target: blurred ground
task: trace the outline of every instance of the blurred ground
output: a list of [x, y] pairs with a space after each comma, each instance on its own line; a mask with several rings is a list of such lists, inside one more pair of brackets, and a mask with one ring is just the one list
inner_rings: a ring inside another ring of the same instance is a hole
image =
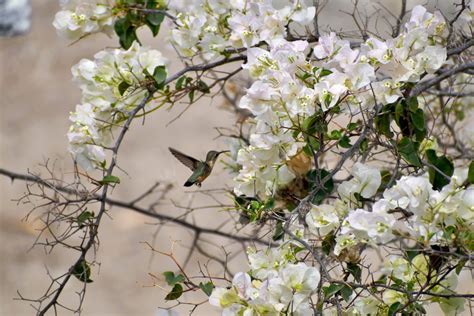
[[[70, 67], [82, 58], [88, 58], [104, 47], [117, 44], [103, 35], [93, 36], [70, 47], [57, 37], [51, 23], [58, 8], [56, 0], [33, 1], [33, 17], [32, 32], [22, 37], [0, 40], [0, 167], [14, 171], [41, 170], [36, 166], [48, 158], [57, 160], [64, 170], [71, 170], [70, 159], [66, 151], [67, 144], [66, 133], [69, 124], [67, 118], [80, 98], [79, 90], [71, 81]], [[88, 288], [83, 315], [155, 315], [158, 306], [164, 306], [163, 299], [164, 291], [146, 286], [152, 283], [146, 273], [158, 274], [175, 268], [167, 258], [156, 257], [151, 261], [150, 252], [139, 242], [152, 241], [156, 228], [153, 220], [129, 211], [113, 209], [110, 218], [104, 218], [101, 231], [101, 245], [97, 260], [102, 264], [93, 273], [94, 283]], [[167, 127], [165, 125], [180, 112], [178, 108], [170, 112], [160, 111], [148, 117], [144, 127], [135, 122], [121, 149], [119, 164], [131, 176], [121, 175], [122, 184], [114, 191], [113, 198], [132, 199], [156, 181], [169, 181], [177, 185], [170, 197], [184, 204], [191, 197], [180, 186], [190, 173], [169, 154], [167, 147], [172, 146], [202, 158], [208, 149], [223, 146], [212, 139], [217, 135], [212, 127], [232, 124], [234, 118], [227, 112], [215, 109], [221, 100], [205, 100], [194, 106], [179, 120]], [[54, 276], [68, 270], [72, 260], [65, 252], [57, 252], [47, 255], [39, 247], [29, 251], [35, 237], [35, 222], [21, 222], [29, 209], [12, 201], [24, 192], [24, 183], [19, 181], [12, 183], [4, 177], [0, 177], [0, 315], [31, 315], [35, 313], [28, 303], [15, 300], [18, 290], [26, 297], [36, 298], [41, 295], [48, 283], [45, 265]], [[176, 227], [159, 231], [156, 246], [162, 250], [169, 250], [170, 238], [182, 240], [184, 245], [190, 238], [190, 233]], [[337, 6], [348, 1], [331, 2], [322, 24], [330, 22], [337, 30], [350, 21], [338, 12]], [[226, 216], [213, 210], [205, 210], [198, 214], [197, 220], [210, 226]], [[207, 181], [206, 188], [220, 188], [229, 177], [219, 168], [214, 176]], [[173, 56], [173, 51], [156, 40], [148, 42], [160, 49], [167, 56]], [[177, 209], [167, 200], [159, 209], [165, 213], [173, 213]], [[206, 314], [218, 315], [217, 311], [208, 306]], [[68, 293], [79, 282], [72, 280]], [[174, 63], [171, 73], [179, 66]]]

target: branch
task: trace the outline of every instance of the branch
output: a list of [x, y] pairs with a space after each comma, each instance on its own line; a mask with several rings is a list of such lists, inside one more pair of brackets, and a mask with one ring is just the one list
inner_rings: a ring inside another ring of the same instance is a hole
[[[59, 284], [55, 294], [53, 297], [45, 307], [38, 311], [37, 315], [42, 316], [52, 307], [58, 305], [58, 299], [70, 279], [73, 274], [74, 267], [80, 264], [86, 259], [86, 255], [95, 243], [95, 240], [98, 234], [98, 228], [102, 218], [106, 210], [106, 201], [109, 187], [109, 183], [105, 183], [102, 188], [102, 192], [100, 196], [100, 209], [96, 218], [90, 230], [89, 239], [85, 246], [81, 247], [81, 254], [74, 264], [70, 268], [64, 278]], [[112, 149], [112, 157], [110, 165], [106, 172], [106, 176], [111, 176], [114, 169], [117, 163], [117, 154], [124, 137], [130, 126], [136, 114], [143, 109], [152, 96], [151, 91], [130, 114], [121, 131]]]
[[459, 54], [463, 52], [469, 48], [474, 45], [474, 39], [471, 39], [459, 46], [448, 50], [447, 55], [449, 57], [453, 55]]
[[397, 18], [397, 22], [394, 28], [392, 35], [393, 38], [397, 37], [400, 33], [402, 22], [404, 17], [406, 13], [406, 10], [407, 0], [401, 0], [401, 9], [399, 17]]
[[442, 72], [435, 77], [430, 79], [419, 82], [410, 92], [409, 97], [413, 97], [417, 96], [423, 92], [434, 86], [439, 83], [445, 79], [450, 77], [456, 74], [463, 72], [467, 70], [474, 69], [474, 62], [470, 62], [461, 65], [455, 68], [450, 69], [446, 71]]
[[[208, 228], [204, 228], [181, 219], [172, 217], [168, 215], [157, 213], [151, 210], [135, 205], [136, 201], [123, 201], [106, 197], [105, 202], [107, 205], [121, 207], [150, 217], [165, 222], [170, 222], [191, 230], [198, 234], [207, 234], [219, 236], [240, 242], [252, 242], [265, 245], [269, 245], [269, 243], [256, 238], [229, 234], [218, 230]], [[53, 190], [69, 194], [75, 194], [87, 196], [89, 200], [97, 200], [101, 201], [101, 195], [97, 194], [91, 195], [86, 192], [81, 192], [62, 186], [57, 185], [43, 179], [38, 176], [18, 173], [1, 168], [0, 169], [0, 174], [9, 178], [13, 181], [18, 180], [37, 183], [44, 185]]]
[[208, 63], [190, 66], [187, 67], [178, 72], [171, 76], [166, 79], [165, 84], [166, 85], [175, 80], [179, 78], [183, 75], [189, 72], [196, 71], [203, 71], [211, 69], [225, 64], [234, 62], [239, 61], [244, 61], [248, 58], [244, 55], [240, 55], [230, 58], [226, 58], [212, 63]]

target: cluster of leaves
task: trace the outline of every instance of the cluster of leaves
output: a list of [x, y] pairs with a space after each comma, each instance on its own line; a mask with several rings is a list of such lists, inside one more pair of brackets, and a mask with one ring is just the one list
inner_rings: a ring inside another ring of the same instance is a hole
[[[403, 159], [410, 165], [420, 169], [423, 165], [423, 161], [421, 155], [423, 141], [427, 141], [427, 131], [425, 115], [424, 111], [420, 108], [416, 96], [408, 99], [403, 98], [394, 103], [387, 104], [383, 107], [381, 112], [375, 119], [375, 125], [378, 132], [388, 138], [395, 145], [398, 152]], [[435, 190], [439, 190], [449, 182], [454, 170], [454, 166], [451, 160], [446, 156], [437, 156], [435, 150], [431, 149], [424, 150], [429, 166], [429, 172], [430, 180]], [[393, 131], [392, 122], [395, 122], [399, 129], [402, 137], [397, 141], [394, 140], [395, 133]]]
[[[417, 97], [407, 99], [400, 99], [396, 102], [384, 105], [381, 111], [375, 119], [375, 125], [378, 132], [386, 137], [394, 143], [399, 153], [408, 164], [418, 168], [423, 167], [418, 153], [421, 143], [425, 139], [427, 132], [424, 111], [419, 108]], [[397, 143], [394, 139], [395, 135], [393, 131], [392, 122], [395, 122], [399, 128], [402, 136]]]
[[179, 298], [183, 293], [184, 287], [183, 289], [183, 284], [185, 280], [185, 277], [181, 274], [175, 275], [174, 272], [168, 271], [167, 271], [162, 274], [165, 278], [167, 284], [172, 287], [171, 291], [166, 295], [165, 300], [175, 300]]
[[[165, 271], [163, 275], [167, 284], [172, 287], [171, 291], [166, 295], [165, 300], [169, 301], [172, 300], [176, 300], [181, 297], [185, 290], [184, 291], [186, 280], [185, 276], [181, 274], [176, 274], [171, 271]], [[207, 296], [210, 296], [214, 288], [212, 281], [206, 282], [200, 282], [198, 285], [199, 289]]]
[[167, 10], [166, 3], [162, 0], [120, 0], [117, 4], [116, 10], [124, 14], [122, 17], [116, 20], [114, 27], [116, 33], [119, 38], [120, 45], [125, 49], [130, 48], [134, 41], [139, 42], [136, 31], [141, 26], [146, 25], [152, 32], [153, 36], [157, 36], [159, 32], [161, 24], [165, 17], [164, 11]]
[[82, 259], [72, 267], [72, 275], [73, 275], [79, 280], [86, 283], [91, 283], [94, 281], [90, 278], [91, 274], [91, 269], [90, 265], [86, 260]]
[[190, 103], [193, 103], [195, 99], [195, 95], [196, 91], [203, 93], [201, 94], [206, 94], [210, 93], [210, 88], [206, 82], [199, 78], [195, 80], [193, 80], [193, 78], [185, 76], [181, 76], [176, 82], [175, 87], [177, 92], [181, 92], [184, 91], [187, 93], [189, 100]]
[[247, 223], [248, 222], [258, 222], [263, 220], [268, 215], [269, 211], [272, 211], [275, 205], [275, 198], [270, 198], [266, 201], [260, 201], [258, 198], [252, 197], [239, 196], [234, 198], [235, 207], [245, 219]]

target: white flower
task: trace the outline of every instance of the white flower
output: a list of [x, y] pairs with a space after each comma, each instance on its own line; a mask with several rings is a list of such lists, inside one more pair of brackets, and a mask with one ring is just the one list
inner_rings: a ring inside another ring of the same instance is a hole
[[345, 86], [343, 81], [337, 80], [338, 73], [334, 75], [334, 76], [318, 83], [313, 87], [317, 95], [322, 108], [325, 111], [333, 107], [339, 100], [343, 93], [347, 92], [347, 87]]
[[236, 45], [246, 47], [250, 47], [256, 45], [261, 40], [257, 31], [260, 28], [262, 21], [257, 18], [253, 11], [244, 14], [236, 13], [229, 18], [228, 21], [229, 25], [232, 30], [231, 40], [233, 40]]
[[389, 306], [397, 302], [399, 302], [402, 304], [406, 303], [407, 299], [407, 298], [404, 293], [394, 290], [385, 290], [383, 293], [382, 298], [384, 303]]
[[362, 44], [361, 49], [361, 53], [371, 62], [375, 61], [379, 63], [384, 64], [388, 63], [392, 59], [392, 54], [387, 43], [387, 42], [382, 41], [375, 38], [368, 38], [366, 42]]
[[372, 296], [368, 295], [367, 297], [361, 296], [357, 297], [354, 303], [354, 309], [361, 315], [377, 315], [378, 311], [378, 306], [380, 303], [377, 299]]
[[349, 227], [345, 226], [340, 233], [346, 233], [350, 231], [357, 237], [370, 243], [386, 243], [394, 238], [391, 229], [396, 220], [391, 214], [370, 212], [362, 209], [356, 209], [358, 210], [351, 211], [346, 219]]
[[314, 18], [316, 12], [316, 8], [312, 6], [311, 7], [307, 7], [305, 8], [300, 5], [296, 9], [291, 16], [292, 20], [299, 23], [303, 25], [309, 24]]
[[375, 101], [385, 104], [393, 103], [402, 97], [402, 93], [400, 89], [400, 85], [389, 79], [384, 80], [373, 83], [372, 87], [377, 100]]
[[323, 59], [328, 57], [332, 55], [335, 52], [336, 35], [333, 31], [328, 35], [324, 34], [319, 37], [319, 39], [318, 43], [313, 49], [313, 54], [319, 59]]
[[236, 288], [237, 292], [242, 299], [247, 299], [251, 297], [252, 286], [250, 277], [247, 273], [239, 272], [234, 276], [232, 283], [235, 288]]
[[212, 293], [210, 297], [209, 298], [209, 302], [211, 305], [226, 308], [231, 306], [239, 301], [239, 299], [238, 295], [233, 288], [229, 290], [222, 288], [217, 287], [215, 288], [214, 288]]
[[418, 63], [416, 67], [422, 71], [420, 72], [426, 72], [430, 74], [434, 73], [443, 65], [447, 58], [447, 52], [446, 47], [436, 46], [427, 46], [424, 51], [419, 54], [417, 54], [416, 59]]
[[306, 216], [306, 222], [310, 231], [314, 234], [324, 236], [336, 229], [339, 225], [340, 221], [335, 209], [333, 205], [323, 204], [317, 206], [313, 205], [312, 209]]
[[352, 85], [351, 85], [350, 89], [356, 90], [362, 88], [366, 86], [370, 83], [375, 80], [375, 73], [373, 67], [367, 63], [355, 63], [345, 66], [345, 70], [347, 74], [350, 79]]
[[414, 272], [409, 262], [404, 258], [399, 256], [391, 255], [388, 260], [384, 261], [384, 265], [381, 272], [387, 275], [392, 276], [404, 282], [409, 282], [414, 277]]
[[[75, 81], [82, 91], [82, 104], [76, 106], [76, 110], [69, 115], [72, 123], [68, 133], [69, 150], [74, 156], [79, 165], [87, 170], [101, 167], [106, 157], [104, 147], [110, 147], [113, 139], [112, 134], [115, 127], [115, 121], [128, 115], [127, 111], [131, 110], [143, 100], [147, 91], [143, 84], [146, 79], [145, 70], [152, 74], [155, 68], [166, 64], [166, 60], [159, 51], [151, 50], [134, 43], [129, 50], [105, 50], [96, 54], [93, 60], [82, 59], [78, 64], [72, 67], [72, 73]], [[128, 93], [129, 89], [121, 90], [120, 85], [124, 82], [133, 89], [133, 93]]]
[[423, 216], [427, 209], [430, 198], [434, 192], [431, 184], [427, 178], [422, 176], [418, 177], [412, 176], [404, 176], [399, 179], [393, 187], [383, 193], [384, 197], [394, 205], [413, 213], [418, 216]]
[[100, 0], [96, 1], [92, 1], [82, 0], [84, 1], [70, 2], [61, 2], [63, 10], [56, 13], [53, 25], [56, 29], [59, 36], [73, 41], [90, 34], [100, 32], [106, 33], [107, 35], [111, 35], [115, 18], [112, 12], [112, 4], [107, 1]]
[[354, 175], [352, 179], [344, 182], [339, 185], [338, 190], [339, 195], [344, 199], [353, 200], [352, 196], [355, 193], [361, 194], [360, 195], [365, 198], [369, 198], [375, 195], [381, 183], [381, 178], [380, 171], [376, 168], [365, 165], [361, 163], [356, 163], [353, 167], [351, 174]]
[[337, 235], [336, 240], [336, 244], [334, 248], [334, 255], [339, 256], [344, 249], [350, 248], [356, 245], [357, 245], [357, 241], [355, 235], [351, 233], [347, 233], [349, 234], [341, 234]]

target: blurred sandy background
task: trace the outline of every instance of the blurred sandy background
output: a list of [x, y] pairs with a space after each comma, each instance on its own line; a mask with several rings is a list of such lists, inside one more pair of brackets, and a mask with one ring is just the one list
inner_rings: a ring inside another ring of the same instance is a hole
[[[92, 36], [72, 46], [58, 38], [51, 24], [55, 13], [58, 9], [57, 0], [33, 0], [33, 22], [31, 32], [21, 37], [0, 40], [0, 167], [24, 173], [28, 170], [42, 170], [36, 166], [48, 158], [55, 160], [67, 171], [71, 170], [70, 158], [66, 151], [67, 143], [68, 116], [80, 99], [79, 89], [71, 82], [70, 68], [82, 58], [90, 58], [98, 51], [107, 46], [117, 46], [116, 42], [103, 35]], [[169, 154], [167, 147], [173, 146], [197, 157], [204, 157], [206, 151], [212, 148], [222, 148], [223, 144], [213, 140], [217, 135], [213, 127], [233, 124], [233, 115], [217, 108], [223, 101], [207, 99], [191, 107], [179, 120], [167, 127], [165, 125], [180, 112], [181, 105], [170, 112], [159, 111], [147, 117], [145, 127], [135, 122], [121, 149], [118, 163], [130, 176], [119, 173], [123, 183], [113, 192], [114, 199], [131, 200], [156, 181], [167, 181], [176, 185], [169, 197], [184, 204], [193, 196], [180, 187], [190, 172]], [[101, 244], [97, 259], [102, 265], [93, 269], [94, 282], [88, 288], [82, 315], [155, 315], [158, 306], [165, 306], [163, 299], [165, 292], [157, 288], [146, 287], [151, 284], [148, 272], [158, 275], [165, 270], [176, 270], [168, 258], [155, 257], [152, 262], [150, 252], [140, 242], [151, 242], [156, 231], [155, 221], [133, 212], [116, 208], [110, 212], [111, 218], [104, 218], [100, 232]], [[35, 222], [21, 222], [29, 208], [11, 201], [24, 193], [25, 183], [0, 177], [0, 315], [31, 315], [35, 313], [28, 303], [15, 300], [17, 289], [26, 297], [35, 298], [40, 296], [49, 283], [45, 265], [54, 276], [66, 271], [74, 260], [65, 252], [57, 251], [47, 256], [41, 247], [28, 251], [35, 239]], [[156, 245], [160, 250], [169, 251], [171, 238], [188, 246], [191, 235], [188, 231], [174, 227], [160, 230]], [[337, 11], [338, 4], [332, 2], [322, 20], [323, 25], [329, 22], [339, 30], [349, 19]], [[198, 212], [197, 221], [211, 227], [227, 216], [212, 209]], [[205, 184], [206, 189], [221, 187], [229, 177], [219, 167], [217, 171]], [[156, 38], [146, 43], [159, 48], [165, 56], [173, 56], [173, 51]], [[177, 210], [170, 201], [163, 201], [160, 212], [171, 214]], [[65, 291], [72, 292], [79, 282], [72, 280]], [[384, 1], [396, 13], [399, 9], [392, 1]], [[208, 306], [206, 315], [218, 315], [215, 309]], [[176, 71], [180, 65], [175, 61], [169, 73]], [[66, 300], [77, 299], [73, 294], [66, 296]], [[197, 204], [207, 202], [196, 196]], [[351, 1], [337, 1], [345, 5]], [[194, 263], [204, 258], [196, 257]], [[184, 248], [177, 253], [184, 254]]]

